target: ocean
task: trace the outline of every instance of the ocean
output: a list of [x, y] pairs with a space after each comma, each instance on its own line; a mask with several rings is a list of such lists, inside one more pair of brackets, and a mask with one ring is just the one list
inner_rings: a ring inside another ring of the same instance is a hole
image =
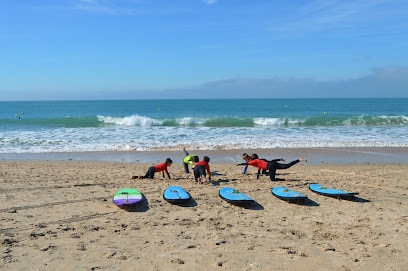
[[88, 101], [0, 101], [0, 154], [20, 153], [109, 152], [148, 151], [180, 151], [183, 146], [191, 150], [225, 150], [248, 149], [292, 148], [381, 147], [408, 147], [408, 99], [362, 99], [209, 99], [187, 100], [180, 99], [160, 100], [110, 100]]

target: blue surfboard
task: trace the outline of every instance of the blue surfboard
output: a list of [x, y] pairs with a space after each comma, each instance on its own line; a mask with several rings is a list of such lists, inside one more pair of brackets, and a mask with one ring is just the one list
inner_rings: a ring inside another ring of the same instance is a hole
[[173, 203], [182, 203], [187, 201], [191, 199], [191, 195], [183, 188], [179, 186], [170, 186], [166, 188], [163, 193], [163, 198], [167, 201]]
[[337, 189], [323, 186], [319, 184], [315, 183], [309, 185], [309, 189], [314, 192], [321, 195], [336, 197], [354, 197], [352, 196], [359, 194], [355, 192], [350, 192], [345, 190]]
[[249, 203], [253, 202], [253, 199], [237, 190], [233, 188], [229, 187], [224, 187], [226, 188], [221, 188], [219, 191], [219, 196], [226, 201], [230, 203]]
[[224, 187], [220, 189], [218, 193], [221, 198], [226, 201], [232, 203], [249, 203], [254, 201], [252, 198], [239, 191], [234, 188], [230, 187]]
[[271, 191], [273, 195], [279, 198], [280, 199], [290, 201], [301, 201], [299, 200], [305, 201], [307, 198], [307, 196], [301, 193], [290, 189], [286, 187], [273, 187]]

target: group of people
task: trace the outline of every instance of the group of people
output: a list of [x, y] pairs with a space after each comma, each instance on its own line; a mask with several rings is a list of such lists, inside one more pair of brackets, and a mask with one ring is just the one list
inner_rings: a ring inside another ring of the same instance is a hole
[[[250, 157], [247, 153], [243, 153], [242, 158], [245, 162], [237, 164], [237, 166], [245, 166], [241, 174], [246, 174], [248, 166], [253, 166], [258, 169], [257, 176], [257, 180], [263, 174], [269, 174], [271, 181], [276, 181], [276, 170], [281, 169], [287, 169], [300, 162], [307, 162], [307, 160], [302, 157], [288, 163], [280, 163], [280, 161], [284, 162], [285, 160], [281, 158], [270, 160], [259, 158], [257, 154], [252, 154]], [[204, 184], [211, 181], [211, 173], [209, 164], [210, 160], [209, 156], [204, 156], [202, 161], [200, 161], [198, 156], [189, 154], [190, 153], [183, 147], [184, 156], [183, 161], [184, 172], [190, 174], [189, 167], [192, 166], [194, 179], [197, 183]], [[149, 168], [144, 176], [132, 176], [131, 179], [142, 179], [146, 178], [153, 179], [156, 172], [162, 172], [164, 178], [166, 172], [168, 179], [171, 179], [168, 169], [172, 164], [174, 162], [169, 158], [167, 158], [164, 163], [154, 165]]]
[[[208, 183], [211, 179], [211, 172], [209, 163], [211, 159], [207, 156], [203, 156], [203, 160], [200, 161], [198, 156], [194, 155], [190, 155], [184, 147], [183, 149], [185, 156], [183, 160], [184, 172], [188, 174], [189, 172], [189, 166], [192, 165], [194, 177], [194, 180], [200, 184]], [[154, 165], [149, 167], [145, 175], [141, 176], [132, 176], [131, 179], [144, 179], [146, 178], [153, 179], [156, 172], [162, 172], [163, 178], [167, 175], [168, 179], [171, 179], [168, 169], [173, 163], [172, 159], [167, 158], [164, 163]]]
[[209, 156], [205, 156], [204, 155], [203, 160], [200, 161], [198, 156], [189, 154], [189, 153], [184, 147], [183, 149], [184, 153], [185, 157], [184, 156], [183, 162], [184, 172], [188, 174], [189, 173], [189, 165], [192, 165], [194, 180], [199, 183], [207, 183], [212, 180], [211, 179], [211, 173], [209, 164], [210, 160]]

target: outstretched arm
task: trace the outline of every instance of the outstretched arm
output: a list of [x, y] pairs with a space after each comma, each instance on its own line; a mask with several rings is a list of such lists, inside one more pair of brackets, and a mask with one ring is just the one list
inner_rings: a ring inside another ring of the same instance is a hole
[[244, 170], [243, 168], [242, 174], [246, 174], [246, 173], [248, 166], [249, 165], [245, 165]]
[[184, 155], [187, 156], [189, 155], [189, 153], [184, 147], [183, 149]]

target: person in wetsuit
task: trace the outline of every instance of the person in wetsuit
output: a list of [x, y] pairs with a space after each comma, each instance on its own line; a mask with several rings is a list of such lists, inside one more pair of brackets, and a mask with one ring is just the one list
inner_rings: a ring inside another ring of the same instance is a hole
[[[247, 153], [243, 153], [242, 155], [242, 159], [247, 162], [248, 162], [252, 159], [251, 158]], [[245, 166], [242, 172], [242, 174], [246, 174], [248, 166], [248, 164], [245, 164]]]
[[195, 163], [194, 170], [194, 178], [196, 182], [201, 183], [207, 183], [209, 179], [210, 181], [211, 179], [211, 173], [209, 163], [210, 159], [208, 156], [204, 156], [202, 161], [199, 161]]
[[[251, 160], [259, 159], [258, 155], [256, 154], [255, 153], [250, 156], [246, 153], [243, 153], [242, 155], [242, 159], [247, 162], [249, 162]], [[247, 172], [248, 164], [246, 164], [242, 172], [242, 174], [246, 174]], [[266, 174], [266, 170], [262, 170], [262, 174]], [[263, 160], [265, 160], [264, 158]]]
[[190, 155], [188, 151], [184, 148], [183, 147], [183, 151], [185, 156], [183, 159], [183, 163], [184, 171], [185, 173], [189, 173], [189, 165], [194, 163], [194, 155]]
[[168, 166], [169, 168], [172, 164], [173, 163], [171, 159], [169, 158], [167, 158], [165, 162], [160, 164], [159, 164], [149, 167], [145, 175], [143, 176], [132, 176], [131, 179], [142, 179], [146, 178], [153, 179], [156, 172], [162, 172], [163, 176], [164, 179], [166, 172], [168, 179], [171, 179], [170, 175], [168, 171]]
[[273, 181], [278, 180], [275, 178], [276, 174], [276, 170], [279, 169], [286, 169], [291, 167], [299, 162], [307, 162], [307, 160], [302, 157], [299, 157], [298, 159], [286, 164], [280, 163], [278, 162], [281, 161], [285, 161], [284, 159], [280, 158], [269, 161], [265, 159], [260, 159], [258, 158], [247, 161], [248, 162], [237, 164], [240, 165], [250, 165], [258, 168], [257, 177], [258, 180], [262, 171], [267, 172], [265, 171], [269, 172], [269, 174], [271, 181]]

